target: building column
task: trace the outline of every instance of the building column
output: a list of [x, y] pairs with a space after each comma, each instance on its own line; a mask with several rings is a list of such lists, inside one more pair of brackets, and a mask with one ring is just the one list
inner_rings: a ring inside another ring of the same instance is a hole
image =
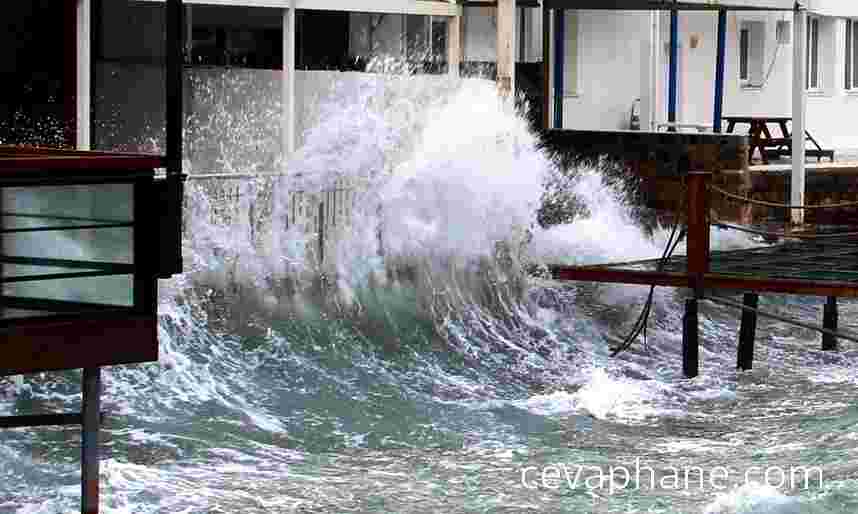
[[[674, 9], [670, 11], [670, 44], [668, 98], [668, 122], [672, 123], [676, 123], [677, 103], [677, 94], [679, 43], [678, 10]], [[671, 127], [670, 131], [676, 130]]]
[[448, 47], [448, 73], [453, 76], [458, 76], [463, 54], [462, 52], [463, 48], [462, 19], [461, 15], [447, 17]]
[[643, 84], [647, 85], [647, 94], [642, 95], [641, 110], [641, 127], [645, 130], [655, 131], [658, 117], [658, 85], [660, 74], [660, 11], [651, 11], [650, 16], [649, 55], [642, 71]]
[[713, 131], [719, 134], [722, 130], [722, 122], [724, 95], [724, 84], [726, 43], [727, 21], [727, 9], [720, 9], [718, 13], [716, 71], [714, 110], [713, 119]]
[[553, 42], [554, 46], [553, 57], [553, 110], [554, 128], [563, 129], [563, 119], [565, 88], [564, 80], [565, 78], [565, 65], [566, 57], [565, 53], [566, 41], [565, 31], [566, 26], [565, 9], [554, 9], [553, 26]]
[[284, 10], [283, 17], [283, 69], [282, 92], [282, 130], [281, 135], [283, 156], [281, 165], [285, 171], [287, 157], [293, 155], [295, 148], [295, 77], [296, 25], [295, 21], [296, 15], [295, 0], [291, 0], [290, 8]]
[[[792, 127], [792, 166], [790, 204], [799, 205], [804, 204], [805, 190], [805, 159], [806, 95], [806, 58], [807, 16], [806, 11], [797, 8], [794, 12], [793, 57]], [[803, 209], [792, 209], [791, 214], [791, 222], [797, 226], [803, 223], [804, 213]]]
[[502, 95], [514, 94], [515, 90], [516, 37], [516, 0], [497, 0], [497, 78], [499, 90]]
[[90, 0], [75, 0], [77, 4], [75, 15], [75, 22], [77, 26], [76, 49], [75, 96], [74, 101], [75, 105], [74, 128], [74, 146], [79, 150], [90, 150], [90, 121], [91, 117], [90, 90], [92, 82], [92, 54], [91, 45], [92, 37], [90, 20], [92, 7]]

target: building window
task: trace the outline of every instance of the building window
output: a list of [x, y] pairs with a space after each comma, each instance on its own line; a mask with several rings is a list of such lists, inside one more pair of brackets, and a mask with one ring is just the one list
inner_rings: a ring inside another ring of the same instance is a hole
[[806, 62], [807, 66], [806, 85], [807, 89], [815, 90], [821, 87], [819, 68], [819, 18], [815, 17], [808, 17], [807, 32]]
[[739, 45], [740, 51], [740, 80], [745, 81], [749, 80], [748, 66], [749, 50], [749, 45], [750, 31], [746, 28], [742, 28], [740, 31], [740, 41]]
[[845, 90], [858, 90], [858, 20], [846, 19], [845, 57]]
[[741, 85], [745, 87], [761, 87], [763, 82], [764, 64], [765, 23], [757, 21], [746, 21], [741, 24], [739, 32], [739, 77]]

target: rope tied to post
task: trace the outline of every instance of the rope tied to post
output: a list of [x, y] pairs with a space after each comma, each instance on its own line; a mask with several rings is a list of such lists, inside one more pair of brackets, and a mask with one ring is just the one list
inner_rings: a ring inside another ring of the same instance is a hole
[[829, 204], [818, 204], [814, 205], [798, 204], [787, 204], [754, 199], [735, 194], [711, 184], [708, 185], [709, 189], [729, 198], [741, 201], [755, 205], [780, 208], [812, 210], [817, 209], [830, 209], [841, 208], [858, 207], [858, 201], [852, 202], [845, 202]]

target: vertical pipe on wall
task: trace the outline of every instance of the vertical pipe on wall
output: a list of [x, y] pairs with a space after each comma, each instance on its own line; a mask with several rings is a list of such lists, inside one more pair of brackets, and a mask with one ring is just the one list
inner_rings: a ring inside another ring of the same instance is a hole
[[721, 132], [723, 110], [725, 61], [726, 47], [727, 9], [720, 9], [718, 13], [717, 46], [715, 93], [713, 123], [713, 131], [717, 133]]
[[[806, 89], [806, 47], [807, 13], [796, 4], [796, 10], [794, 11], [793, 60], [792, 127], [792, 167], [790, 204], [800, 205], [804, 203], [805, 189], [805, 153]], [[791, 214], [792, 223], [798, 225], [803, 223], [804, 211], [800, 209], [792, 209]]]
[[561, 8], [555, 10], [554, 23], [554, 60], [555, 64], [554, 69], [554, 128], [563, 129], [564, 80], [565, 48], [565, 10]]
[[[678, 17], [678, 10], [672, 8], [670, 20], [670, 45], [669, 68], [668, 114], [668, 122], [672, 123], [676, 123], [677, 101], [677, 85], [678, 63], [679, 38]], [[672, 126], [670, 130], [675, 130]]]

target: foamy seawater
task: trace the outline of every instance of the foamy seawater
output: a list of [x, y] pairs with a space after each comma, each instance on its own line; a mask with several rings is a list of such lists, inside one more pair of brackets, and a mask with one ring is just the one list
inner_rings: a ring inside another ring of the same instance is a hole
[[[629, 332], [647, 296], [649, 288], [558, 283], [523, 274], [524, 267], [549, 263], [594, 263], [659, 257], [672, 227], [640, 228], [621, 194], [605, 184], [597, 170], [574, 170], [569, 189], [589, 213], [569, 223], [542, 229], [535, 221], [546, 178], [561, 171], [542, 153], [522, 116], [485, 81], [399, 76], [331, 74], [286, 177], [190, 180], [187, 199], [186, 274], [161, 283], [160, 362], [106, 369], [102, 466], [103, 513], [321, 512], [330, 513], [520, 512], [722, 514], [853, 513], [858, 505], [858, 414], [855, 408], [857, 355], [846, 342], [841, 353], [823, 353], [816, 335], [761, 318], [754, 371], [735, 372], [738, 313], [720, 306], [701, 305], [701, 376], [691, 381], [681, 377], [680, 326], [685, 292], [657, 288], [646, 338], [615, 359], [608, 350]], [[0, 512], [57, 513], [78, 509], [77, 434], [72, 428], [0, 433]], [[317, 241], [294, 220], [295, 194], [318, 195], [344, 181], [351, 183], [355, 212], [340, 226], [323, 265], [318, 264]], [[1, 414], [77, 409], [78, 371], [2, 381]], [[760, 306], [816, 323], [821, 314], [820, 300], [764, 296]], [[210, 130], [266, 134], [244, 124], [255, 120], [224, 114]], [[744, 248], [761, 242], [716, 230], [711, 236], [716, 249]], [[247, 150], [205, 158], [257, 171]], [[842, 328], [850, 329], [858, 304], [842, 301]], [[222, 100], [233, 109], [248, 109], [254, 98]], [[204, 89], [231, 81], [219, 75], [197, 85]]]

